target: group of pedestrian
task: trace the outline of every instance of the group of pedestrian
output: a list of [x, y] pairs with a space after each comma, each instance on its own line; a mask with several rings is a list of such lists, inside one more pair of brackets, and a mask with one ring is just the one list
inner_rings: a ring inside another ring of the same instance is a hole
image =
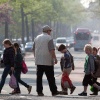
[[[52, 29], [47, 25], [46, 24], [43, 28], [43, 32], [34, 39], [33, 50], [34, 55], [35, 59], [36, 71], [36, 89], [38, 96], [44, 96], [43, 89], [42, 79], [44, 72], [46, 76], [48, 81], [49, 86], [52, 96], [58, 95], [59, 94], [64, 95], [68, 95], [68, 87], [70, 90], [70, 94], [72, 94], [76, 88], [73, 83], [69, 77], [71, 71], [75, 69], [73, 56], [72, 55], [67, 49], [65, 45], [61, 44], [58, 49], [59, 52], [63, 53], [63, 57], [61, 57], [60, 65], [61, 65], [62, 74], [61, 81], [61, 85], [62, 91], [58, 91], [54, 75], [54, 65], [58, 63], [57, 58], [55, 52], [55, 48], [51, 34]], [[27, 84], [23, 81], [21, 79], [21, 73], [23, 57], [22, 57], [20, 48], [18, 43], [16, 43], [12, 44], [10, 40], [6, 39], [3, 42], [3, 44], [5, 48], [3, 56], [3, 60], [5, 67], [1, 78], [0, 87], [0, 94], [4, 85], [7, 75], [12, 73], [14, 72], [15, 77], [17, 81], [17, 88], [14, 89], [11, 94], [21, 93], [20, 88], [18, 83], [20, 83], [26, 87], [29, 93], [31, 92], [32, 86], [31, 86]], [[84, 76], [83, 83], [84, 89], [82, 93], [78, 94], [80, 96], [87, 96], [87, 91], [88, 83], [91, 87], [92, 85], [93, 90], [94, 90], [92, 95], [98, 95], [98, 91], [100, 91], [100, 83], [97, 82], [98, 70], [100, 70], [99, 66], [100, 64], [100, 57], [96, 54], [98, 54], [98, 51], [96, 47], [91, 48], [93, 47], [89, 44], [86, 44], [84, 48], [84, 50], [87, 55], [85, 59], [84, 70], [85, 75]]]
[[88, 85], [95, 87], [94, 88], [93, 94], [89, 94], [92, 95], [98, 95], [98, 91], [100, 91], [100, 85], [97, 81], [97, 77], [100, 77], [100, 72], [97, 71], [100, 71], [100, 55], [96, 55], [98, 54], [98, 51], [96, 47], [91, 48], [93, 47], [89, 44], [86, 44], [84, 48], [84, 50], [87, 55], [85, 59], [84, 70], [85, 75], [84, 76], [82, 84], [83, 84], [84, 88], [83, 92], [77, 95], [82, 96], [87, 96], [87, 89]]
[[14, 94], [21, 93], [19, 86], [18, 82], [19, 83], [20, 83], [26, 87], [28, 91], [28, 93], [30, 93], [32, 88], [32, 86], [28, 85], [23, 81], [22, 82], [21, 77], [22, 63], [23, 59], [20, 48], [19, 44], [17, 43], [12, 44], [10, 40], [9, 39], [5, 39], [3, 42], [4, 48], [5, 48], [3, 54], [3, 61], [5, 68], [4, 66], [4, 70], [1, 77], [0, 88], [0, 94], [5, 83], [6, 78], [8, 75], [9, 73], [11, 75], [13, 72], [16, 79], [17, 84], [17, 88], [16, 88], [9, 94]]
[[[53, 39], [51, 37], [51, 33], [52, 29], [47, 25], [43, 27], [43, 33], [39, 35], [35, 38], [33, 48], [35, 60], [35, 64], [37, 65], [37, 82], [36, 80], [37, 86], [37, 91], [38, 95], [43, 96], [44, 96], [43, 91], [42, 81], [43, 73], [45, 73], [47, 78], [52, 95], [57, 95], [59, 94], [68, 95], [68, 87], [70, 90], [70, 94], [72, 94], [76, 88], [73, 84], [69, 76], [72, 70], [74, 70], [74, 62], [73, 57], [69, 51], [67, 50], [66, 45], [65, 47], [62, 43], [57, 50], [64, 54], [62, 58], [61, 56], [61, 63], [60, 61], [62, 73], [61, 84], [62, 91], [61, 92], [57, 91], [57, 87], [55, 83], [54, 72], [54, 64], [58, 63], [57, 62], [57, 59], [55, 53], [55, 48], [53, 43]], [[84, 70], [85, 75], [84, 76], [83, 83], [84, 89], [82, 93], [78, 94], [80, 96], [87, 96], [87, 90], [88, 84], [94, 88], [94, 92], [90, 95], [97, 95], [99, 90], [100, 90], [100, 85], [97, 81], [97, 79], [96, 74], [99, 69], [100, 71], [99, 65], [100, 67], [100, 59], [96, 59], [99, 58], [100, 58], [97, 54], [98, 53], [96, 47], [91, 48], [93, 47], [89, 44], [86, 44], [84, 48], [84, 50], [87, 55], [85, 59]]]

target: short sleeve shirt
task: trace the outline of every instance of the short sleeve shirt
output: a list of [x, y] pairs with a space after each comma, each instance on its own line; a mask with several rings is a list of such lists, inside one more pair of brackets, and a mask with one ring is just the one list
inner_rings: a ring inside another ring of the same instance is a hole
[[35, 64], [38, 65], [51, 65], [49, 66], [53, 65], [53, 59], [50, 53], [51, 50], [55, 49], [54, 45], [53, 40], [50, 35], [49, 35], [46, 33], [42, 33], [42, 34], [37, 36], [34, 41], [33, 50], [35, 53]]

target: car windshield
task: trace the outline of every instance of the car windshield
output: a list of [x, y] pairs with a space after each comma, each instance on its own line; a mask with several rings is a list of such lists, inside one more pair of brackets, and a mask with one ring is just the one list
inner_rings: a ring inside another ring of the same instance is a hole
[[91, 35], [83, 32], [82, 32], [80, 33], [79, 33], [75, 35], [77, 40], [88, 40], [89, 39], [89, 35]]
[[66, 43], [66, 40], [64, 39], [61, 39], [57, 40], [57, 43]]

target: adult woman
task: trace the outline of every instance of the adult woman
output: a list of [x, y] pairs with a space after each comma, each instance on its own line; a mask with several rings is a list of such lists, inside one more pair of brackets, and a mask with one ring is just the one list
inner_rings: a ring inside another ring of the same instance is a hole
[[[31, 92], [32, 86], [27, 85], [24, 81], [21, 80], [21, 75], [22, 65], [23, 57], [22, 57], [20, 48], [18, 43], [14, 43], [13, 46], [15, 50], [15, 54], [14, 67], [15, 71], [14, 69], [15, 76], [17, 81], [18, 82], [25, 86], [27, 89], [29, 94]], [[21, 93], [20, 92], [19, 84], [17, 83], [18, 85], [19, 86], [15, 89], [14, 90], [11, 94]]]
[[14, 60], [15, 52], [12, 46], [12, 44], [10, 40], [9, 39], [5, 39], [3, 42], [3, 44], [5, 48], [3, 55], [3, 59], [4, 65], [5, 67], [1, 78], [0, 87], [0, 94], [1, 92], [3, 87], [5, 83], [6, 78], [11, 70], [13, 71], [14, 69]]

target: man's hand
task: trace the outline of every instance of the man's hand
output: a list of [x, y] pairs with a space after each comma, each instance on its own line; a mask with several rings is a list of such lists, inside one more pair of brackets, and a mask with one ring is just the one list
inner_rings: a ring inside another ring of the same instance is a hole
[[14, 71], [14, 67], [11, 67], [11, 71]]
[[76, 67], [72, 66], [72, 70], [76, 69], [74, 68]]
[[55, 57], [54, 62], [54, 64], [57, 64], [58, 61]]
[[51, 50], [50, 53], [52, 57], [54, 60], [54, 64], [58, 64], [56, 63], [58, 62], [55, 54], [55, 50]]

